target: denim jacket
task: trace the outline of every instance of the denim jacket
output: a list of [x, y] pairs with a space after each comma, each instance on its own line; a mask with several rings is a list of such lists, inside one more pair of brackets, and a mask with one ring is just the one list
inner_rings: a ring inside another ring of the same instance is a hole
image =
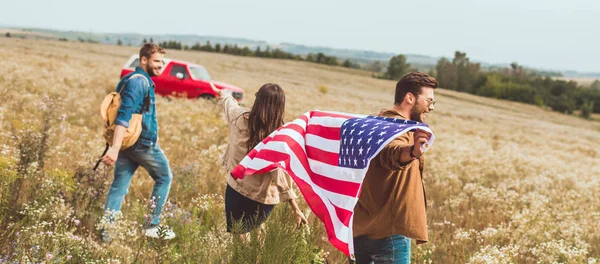
[[[157, 144], [158, 136], [158, 126], [155, 103], [155, 85], [148, 74], [141, 67], [136, 67], [135, 71], [123, 77], [117, 85], [116, 90], [118, 93], [124, 82], [124, 87], [121, 93], [122, 101], [114, 124], [123, 126], [129, 128], [129, 121], [133, 113], [137, 113], [142, 114], [142, 132], [136, 144], [140, 144], [145, 146], [152, 147]], [[138, 76], [130, 78], [133, 74], [140, 74], [144, 77]]]

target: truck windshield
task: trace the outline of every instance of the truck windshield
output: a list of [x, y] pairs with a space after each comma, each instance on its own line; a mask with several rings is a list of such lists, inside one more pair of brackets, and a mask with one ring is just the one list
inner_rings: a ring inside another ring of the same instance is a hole
[[207, 80], [207, 81], [211, 80], [211, 78], [207, 70], [202, 67], [194, 66], [190, 66], [189, 69], [191, 73], [193, 79], [203, 80]]

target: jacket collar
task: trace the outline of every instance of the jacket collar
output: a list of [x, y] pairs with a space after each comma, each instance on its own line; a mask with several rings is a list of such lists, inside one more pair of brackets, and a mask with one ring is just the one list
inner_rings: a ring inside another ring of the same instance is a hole
[[136, 65], [135, 72], [137, 74], [141, 74], [145, 76], [149, 82], [150, 84], [150, 86], [154, 86], [154, 82], [153, 81], [146, 71], [144, 71], [141, 67], [137, 66]]

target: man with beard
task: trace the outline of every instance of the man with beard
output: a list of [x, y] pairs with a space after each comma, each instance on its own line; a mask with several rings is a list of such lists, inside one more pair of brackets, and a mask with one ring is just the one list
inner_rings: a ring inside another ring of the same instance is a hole
[[[120, 211], [122, 203], [130, 185], [133, 174], [139, 166], [144, 167], [155, 182], [149, 206], [150, 213], [144, 227], [144, 235], [156, 238], [161, 234], [163, 239], [172, 239], [176, 235], [170, 230], [164, 229], [159, 232], [158, 224], [160, 220], [159, 216], [163, 206], [167, 199], [171, 185], [172, 175], [168, 160], [158, 144], [158, 127], [155, 103], [155, 85], [150, 77], [160, 75], [163, 65], [163, 60], [165, 51], [156, 44], [146, 43], [141, 48], [139, 52], [139, 65], [133, 72], [122, 79], [117, 86], [117, 93], [124, 84], [121, 92], [122, 102], [116, 118], [113, 144], [101, 159], [108, 166], [114, 165], [114, 179], [108, 193], [105, 208], [110, 222], [114, 213]], [[129, 121], [134, 113], [142, 114], [142, 132], [135, 144], [125, 150], [120, 151], [125, 131], [129, 126]], [[110, 241], [110, 236], [104, 231], [103, 236], [105, 241]]]
[[[406, 133], [392, 141], [371, 161], [363, 183], [358, 202], [354, 210], [354, 220], [353, 227], [355, 255], [357, 264], [368, 263], [410, 263], [410, 239], [416, 239], [417, 244], [424, 243], [428, 241], [426, 217], [426, 200], [422, 177], [424, 161], [422, 145], [427, 143], [431, 135], [423, 130]], [[379, 116], [424, 122], [428, 113], [434, 109], [434, 90], [438, 84], [435, 79], [425, 74], [417, 72], [411, 72], [401, 77], [396, 86], [394, 104], [392, 108], [380, 111]]]

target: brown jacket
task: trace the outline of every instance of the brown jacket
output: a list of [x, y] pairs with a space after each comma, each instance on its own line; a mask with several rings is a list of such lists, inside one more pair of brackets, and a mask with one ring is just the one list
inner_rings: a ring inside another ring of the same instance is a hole
[[[393, 235], [398, 234], [417, 240], [417, 243], [424, 243], [428, 240], [426, 216], [426, 201], [425, 192], [422, 180], [422, 174], [424, 162], [423, 156], [406, 164], [400, 164], [400, 157], [403, 149], [413, 145], [413, 132], [408, 132], [389, 143], [371, 162], [362, 185], [362, 190], [354, 212], [353, 236], [357, 237], [365, 235], [373, 239], [379, 239]], [[395, 110], [383, 110], [379, 115], [387, 117], [406, 119]]]
[[229, 143], [225, 152], [222, 158], [222, 164], [226, 169], [228, 173], [227, 182], [234, 190], [246, 197], [255, 201], [265, 204], [277, 204], [281, 201], [288, 201], [297, 197], [291, 186], [293, 181], [289, 176], [279, 169], [271, 172], [244, 177], [244, 179], [235, 179], [229, 174], [241, 161], [247, 153], [246, 143], [249, 137], [247, 131], [247, 118], [246, 114], [249, 110], [240, 107], [235, 99], [230, 95], [223, 95], [220, 102], [224, 108], [225, 117], [230, 129], [230, 134]]

